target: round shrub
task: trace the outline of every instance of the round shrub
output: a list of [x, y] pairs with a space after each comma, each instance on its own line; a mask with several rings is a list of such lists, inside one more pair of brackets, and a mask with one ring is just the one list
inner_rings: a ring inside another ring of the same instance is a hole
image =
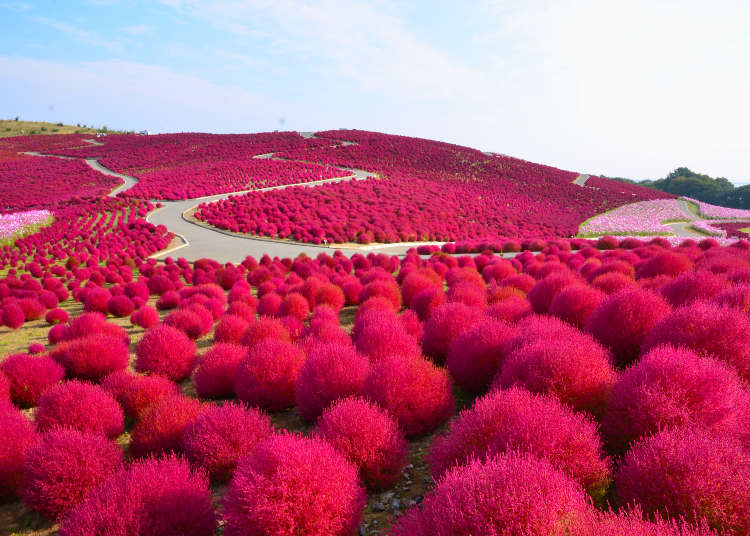
[[33, 356], [26, 354], [11, 354], [0, 363], [0, 370], [8, 380], [11, 399], [17, 405], [21, 407], [33, 407], [37, 405], [40, 397], [47, 390], [61, 381], [65, 375], [64, 368], [48, 356]]
[[160, 296], [155, 305], [158, 310], [164, 310], [176, 308], [179, 304], [180, 298], [179, 292], [172, 290], [166, 292]]
[[387, 356], [372, 365], [364, 387], [364, 394], [393, 415], [406, 435], [410, 437], [418, 436], [432, 431], [445, 421], [453, 413], [454, 403], [449, 377], [446, 371], [435, 366], [430, 362], [420, 357], [409, 358], [398, 356]]
[[567, 271], [566, 272], [554, 273], [540, 280], [528, 291], [527, 298], [533, 308], [535, 313], [540, 314], [547, 312], [554, 298], [566, 287], [577, 282], [577, 278]]
[[303, 321], [307, 320], [310, 310], [309, 304], [306, 298], [301, 294], [297, 292], [289, 292], [283, 299], [278, 311], [279, 316], [291, 316]]
[[668, 344], [687, 347], [702, 356], [712, 356], [733, 366], [745, 380], [750, 380], [750, 320], [747, 315], [735, 309], [719, 306], [708, 302], [696, 301], [691, 304], [677, 309], [654, 325], [643, 344], [643, 351], [645, 352], [659, 345]]
[[249, 325], [241, 340], [243, 345], [251, 348], [266, 339], [270, 339], [283, 342], [291, 342], [291, 337], [287, 329], [280, 320], [274, 318], [264, 317], [260, 317]]
[[720, 292], [711, 300], [718, 305], [734, 308], [747, 314], [750, 309], [750, 284], [744, 283], [731, 286]]
[[168, 535], [181, 536], [212, 536], [217, 528], [208, 479], [204, 472], [192, 470], [187, 461], [172, 456], [160, 459], [149, 459], [133, 463], [112, 475], [85, 497], [81, 503], [63, 518], [60, 528], [60, 536], [120, 535], [157, 536]]
[[586, 322], [585, 329], [611, 350], [618, 365], [624, 366], [636, 359], [639, 354], [644, 340], [653, 327], [670, 313], [671, 308], [661, 297], [652, 292], [635, 287], [626, 287], [604, 299], [600, 304], [591, 314]]
[[44, 345], [41, 343], [31, 343], [28, 347], [27, 352], [30, 354], [39, 354], [44, 353], [45, 349]]
[[252, 405], [273, 411], [283, 410], [294, 405], [294, 388], [300, 373], [305, 357], [301, 349], [292, 343], [274, 339], [265, 339], [250, 348], [247, 354], [238, 367], [235, 385], [235, 391], [239, 399]]
[[108, 336], [95, 334], [63, 342], [54, 348], [49, 355], [66, 369], [68, 376], [91, 380], [98, 380], [110, 373], [126, 368], [129, 362], [130, 354], [128, 346], [124, 345], [121, 339]]
[[83, 303], [83, 309], [87, 312], [94, 312], [107, 313], [107, 308], [108, 302], [111, 297], [109, 291], [101, 287], [94, 287], [88, 290], [90, 291], [85, 296]]
[[532, 392], [551, 395], [577, 410], [586, 410], [595, 415], [600, 415], [617, 378], [609, 353], [589, 336], [580, 333], [578, 337], [560, 340], [542, 339], [525, 345], [506, 355], [494, 384], [499, 388], [522, 387]]
[[158, 311], [152, 307], [144, 305], [134, 311], [130, 318], [132, 324], [139, 326], [145, 329], [149, 329], [159, 323], [160, 319]]
[[437, 287], [433, 287], [421, 291], [414, 296], [410, 302], [410, 308], [418, 314], [420, 320], [425, 321], [431, 317], [433, 310], [442, 305], [446, 302], [446, 296], [442, 289]]
[[24, 312], [16, 303], [9, 303], [0, 310], [0, 319], [4, 325], [12, 329], [18, 329], [25, 323], [26, 319]]
[[580, 284], [572, 284], [562, 289], [553, 299], [549, 308], [549, 314], [557, 317], [564, 321], [569, 323], [582, 330], [586, 321], [593, 311], [605, 297], [604, 293], [594, 288]]
[[487, 293], [485, 288], [471, 282], [460, 282], [451, 286], [446, 294], [447, 302], [454, 302], [462, 303], [470, 307], [481, 309], [487, 308]]
[[321, 305], [325, 305], [336, 311], [340, 311], [346, 303], [346, 296], [340, 287], [332, 283], [324, 283], [316, 290], [315, 299], [316, 308]]
[[24, 503], [30, 508], [50, 519], [58, 519], [66, 512], [80, 503], [87, 493], [120, 467], [123, 456], [121, 449], [114, 443], [98, 434], [68, 429], [56, 429], [42, 435], [40, 441], [28, 450], [24, 460], [24, 470], [25, 474], [21, 490], [21, 496]]
[[50, 388], [39, 398], [39, 404], [35, 419], [36, 424], [39, 431], [46, 431], [58, 426], [71, 428], [81, 431], [87, 431], [103, 435], [111, 439], [115, 438], [122, 434], [124, 429], [124, 418], [122, 410], [114, 398], [101, 387], [73, 380], [65, 382]]
[[420, 356], [421, 353], [417, 339], [408, 334], [397, 316], [391, 312], [372, 311], [366, 315], [358, 318], [352, 333], [357, 350], [374, 362], [379, 360], [388, 355], [413, 356]]
[[696, 300], [709, 300], [727, 287], [728, 283], [725, 279], [706, 270], [698, 270], [700, 271], [682, 273], [664, 286], [661, 290], [661, 294], [675, 307], [686, 305]]
[[4, 410], [7, 407], [12, 407], [12, 401], [10, 391], [10, 383], [4, 373], [0, 371], [0, 411]]
[[261, 297], [258, 302], [257, 311], [259, 315], [269, 316], [275, 316], [280, 308], [283, 299], [275, 292], [269, 292]]
[[349, 345], [338, 344], [334, 342], [314, 344], [309, 349], [295, 386], [295, 401], [299, 413], [306, 421], [312, 421], [318, 418], [324, 410], [335, 400], [352, 395], [360, 395], [363, 390], [365, 380], [369, 371], [369, 361]]
[[118, 296], [113, 296], [108, 300], [107, 307], [108, 312], [114, 316], [119, 317], [124, 317], [129, 316], [133, 313], [135, 306], [132, 300], [128, 297], [124, 295], [116, 295]]
[[706, 520], [711, 527], [725, 534], [748, 534], [750, 530], [750, 488], [746, 485], [750, 478], [750, 455], [737, 440], [726, 436], [718, 436], [699, 428], [679, 427], [659, 432], [636, 443], [625, 455], [615, 477], [615, 492], [620, 504], [639, 504], [647, 514], [656, 514], [693, 521]]
[[50, 329], [47, 336], [49, 344], [57, 344], [69, 338], [69, 327], [64, 324], [54, 324]]
[[111, 394], [122, 407], [125, 415], [132, 419], [138, 419], [144, 410], [159, 400], [165, 397], [180, 394], [179, 386], [164, 377], [156, 375], [146, 376], [131, 373], [124, 370], [110, 374], [102, 380], [101, 387]]
[[400, 289], [397, 283], [391, 279], [379, 279], [365, 284], [359, 296], [359, 303], [363, 304], [369, 299], [373, 297], [379, 297], [387, 299], [391, 305], [394, 312], [398, 312], [401, 308], [402, 302], [402, 298]]
[[660, 516], [652, 516], [652, 520], [644, 520], [642, 512], [639, 508], [621, 509], [617, 514], [608, 512], [594, 516], [584, 536], [717, 536], [717, 533], [712, 530], [703, 522], [696, 526], [680, 521], [665, 519]]
[[643, 263], [636, 271], [636, 276], [638, 279], [651, 278], [662, 275], [676, 276], [681, 273], [689, 271], [693, 269], [693, 264], [687, 256], [677, 252], [669, 251], [665, 251], [655, 255]]
[[515, 388], [505, 391], [495, 391], [477, 400], [472, 408], [462, 411], [456, 420], [452, 421], [446, 435], [437, 437], [432, 446], [428, 457], [433, 476], [440, 479], [452, 466], [467, 464], [472, 458], [485, 459], [499, 453], [510, 451], [528, 452], [541, 458], [545, 458], [577, 481], [596, 499], [602, 498], [611, 479], [610, 463], [604, 454], [602, 444], [595, 422], [583, 414], [574, 412], [552, 397], [534, 394], [522, 389]]
[[483, 316], [481, 310], [467, 306], [461, 303], [447, 303], [434, 309], [431, 316], [424, 324], [422, 341], [423, 351], [437, 363], [439, 364], [444, 362], [451, 343], [463, 332], [480, 320]]
[[743, 437], [750, 444], [750, 393], [733, 368], [712, 358], [701, 358], [689, 349], [661, 346], [653, 349], [625, 371], [616, 382], [603, 419], [602, 428], [605, 439], [616, 451], [624, 451], [630, 442], [663, 429], [684, 425], [707, 428], [717, 433]]
[[37, 435], [33, 423], [26, 418], [22, 413], [12, 408], [0, 408], [0, 427], [3, 439], [0, 443], [0, 499], [6, 499], [14, 497], [18, 491], [24, 475], [23, 460], [27, 450], [37, 441]]
[[513, 324], [528, 316], [534, 314], [531, 306], [526, 299], [518, 295], [514, 295], [494, 303], [487, 308], [486, 315], [491, 318]]
[[148, 330], [136, 347], [136, 358], [135, 369], [139, 372], [145, 372], [162, 375], [174, 381], [181, 381], [189, 377], [195, 365], [196, 359], [196, 347], [194, 342], [181, 331], [168, 325], [160, 324]]
[[458, 385], [463, 389], [471, 393], [478, 393], [486, 391], [498, 369], [503, 357], [503, 346], [512, 333], [512, 328], [504, 322], [488, 318], [484, 319], [470, 327], [460, 335], [451, 343], [446, 361], [447, 368]]
[[272, 436], [260, 443], [252, 453], [240, 461], [223, 499], [226, 536], [243, 536], [249, 534], [271, 534], [284, 535], [303, 534], [311, 536], [350, 536], [358, 529], [366, 499], [365, 493], [358, 481], [356, 469], [331, 446], [321, 439], [310, 439], [288, 434]]
[[246, 348], [237, 344], [217, 343], [205, 353], [201, 359], [193, 377], [197, 395], [203, 398], [220, 398], [231, 397], [235, 395], [234, 385], [238, 366], [245, 356]]
[[222, 482], [228, 481], [235, 469], [238, 461], [241, 457], [251, 452], [257, 443], [271, 435], [273, 430], [270, 420], [265, 414], [253, 408], [247, 408], [235, 402], [205, 409], [196, 419], [185, 428], [182, 441], [182, 446], [186, 456], [194, 465], [204, 468], [209, 474], [213, 481]]
[[67, 312], [62, 309], [56, 308], [48, 311], [45, 316], [45, 320], [48, 324], [53, 325], [64, 323], [68, 322], [69, 316]]
[[360, 476], [367, 487], [371, 489], [383, 489], [391, 487], [400, 479], [400, 473], [406, 463], [408, 454], [408, 445], [395, 420], [386, 412], [379, 407], [363, 399], [355, 398], [347, 398], [336, 401], [324, 411], [317, 424], [317, 434], [339, 451], [353, 464], [358, 468]]
[[479, 535], [508, 536], [523, 535], [565, 536], [573, 534], [583, 534], [586, 524], [593, 514], [591, 505], [580, 486], [548, 462], [526, 454], [509, 453], [480, 461], [472, 461], [469, 465], [452, 469], [425, 498], [420, 508], [414, 508], [397, 520], [390, 536], [432, 536]]
[[196, 309], [192, 308], [183, 308], [172, 312], [164, 318], [164, 324], [170, 326], [179, 330], [186, 334], [189, 338], [195, 340], [208, 332], [206, 325], [199, 315]]
[[183, 432], [199, 415], [204, 408], [199, 400], [179, 395], [164, 397], [155, 402], [143, 411], [131, 432], [131, 440], [129, 446], [130, 454], [135, 457], [181, 451]]
[[249, 322], [239, 316], [227, 314], [221, 318], [214, 331], [214, 341], [219, 343], [240, 344], [243, 335], [249, 326]]

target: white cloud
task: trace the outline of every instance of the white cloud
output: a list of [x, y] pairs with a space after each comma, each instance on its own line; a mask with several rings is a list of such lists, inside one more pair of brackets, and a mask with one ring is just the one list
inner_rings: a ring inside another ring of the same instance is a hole
[[140, 24], [138, 25], [134, 25], [123, 27], [122, 31], [131, 35], [137, 35], [135, 36], [143, 35], [149, 33], [153, 30], [152, 26], [144, 24]]
[[119, 44], [110, 39], [92, 31], [69, 24], [60, 20], [39, 16], [34, 18], [36, 22], [57, 30], [65, 34], [78, 41], [110, 51], [116, 51], [121, 48]]

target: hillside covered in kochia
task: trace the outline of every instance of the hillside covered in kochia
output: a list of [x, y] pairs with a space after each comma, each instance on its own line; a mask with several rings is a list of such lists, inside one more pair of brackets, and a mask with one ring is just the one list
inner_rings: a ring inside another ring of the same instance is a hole
[[647, 187], [681, 196], [690, 197], [701, 201], [733, 208], [750, 208], [750, 184], [736, 187], [727, 179], [723, 177], [713, 178], [707, 175], [694, 172], [686, 167], [678, 167], [663, 179], [653, 180], [634, 181], [630, 179], [618, 178], [614, 179], [620, 181]]

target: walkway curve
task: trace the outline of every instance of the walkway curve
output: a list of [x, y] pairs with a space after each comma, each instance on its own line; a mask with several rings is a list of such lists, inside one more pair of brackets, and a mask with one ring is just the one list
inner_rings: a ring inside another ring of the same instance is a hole
[[585, 187], [587, 180], [591, 177], [587, 174], [579, 174], [577, 178], [573, 181], [573, 184], [583, 187]]

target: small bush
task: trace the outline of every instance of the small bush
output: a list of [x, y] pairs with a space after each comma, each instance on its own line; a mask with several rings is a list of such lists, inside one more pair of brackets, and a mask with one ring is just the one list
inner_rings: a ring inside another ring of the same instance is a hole
[[174, 381], [181, 381], [189, 377], [195, 365], [196, 359], [196, 347], [194, 342], [178, 329], [164, 324], [160, 324], [148, 330], [136, 347], [136, 358], [135, 369], [139, 372], [145, 372], [162, 375]]
[[39, 400], [39, 404], [35, 419], [37, 427], [40, 431], [48, 431], [58, 426], [63, 427], [69, 427], [80, 431], [97, 433], [113, 439], [122, 434], [124, 429], [124, 418], [122, 410], [114, 398], [101, 387], [77, 381], [67, 381], [53, 387], [46, 391]]
[[447, 368], [458, 385], [463, 389], [471, 393], [479, 393], [487, 390], [499, 368], [503, 355], [503, 347], [512, 332], [512, 328], [503, 322], [492, 319], [485, 319], [470, 327], [456, 338], [450, 345], [446, 363]]
[[37, 441], [37, 435], [33, 423], [20, 412], [13, 408], [0, 408], [0, 428], [3, 438], [0, 442], [0, 499], [7, 499], [16, 496], [24, 476], [23, 463], [24, 456], [28, 450]]
[[234, 385], [238, 367], [246, 354], [246, 348], [235, 344], [217, 343], [209, 349], [200, 361], [193, 378], [196, 390], [199, 396], [203, 398], [222, 398], [231, 397], [235, 395]]
[[21, 407], [33, 407], [37, 405], [40, 397], [47, 390], [61, 381], [65, 375], [63, 367], [47, 356], [33, 356], [26, 354], [11, 354], [0, 363], [0, 370], [8, 380], [11, 399], [17, 405]]
[[436, 363], [440, 364], [444, 362], [451, 343], [462, 333], [480, 320], [483, 316], [481, 310], [467, 306], [461, 303], [447, 303], [436, 308], [424, 325], [422, 343], [425, 354], [432, 358]]
[[107, 335], [99, 335], [95, 334], [63, 342], [54, 348], [50, 353], [50, 357], [65, 367], [69, 376], [90, 380], [98, 380], [108, 374], [127, 367], [130, 356], [129, 348], [118, 338], [113, 338]]
[[180, 395], [164, 397], [154, 403], [144, 410], [131, 432], [131, 440], [129, 446], [130, 454], [135, 457], [142, 457], [152, 454], [156, 455], [164, 453], [181, 451], [183, 432], [198, 417], [203, 409], [202, 404], [196, 399]]
[[235, 391], [239, 399], [252, 405], [273, 411], [283, 410], [294, 405], [294, 388], [300, 373], [305, 357], [301, 349], [292, 343], [274, 339], [265, 339], [251, 347], [247, 355], [239, 365], [235, 383]]
[[126, 416], [132, 419], [138, 419], [147, 408], [162, 398], [179, 394], [180, 390], [178, 385], [163, 377], [156, 375], [146, 376], [134, 374], [123, 370], [111, 374], [103, 379], [101, 385], [121, 406]]

